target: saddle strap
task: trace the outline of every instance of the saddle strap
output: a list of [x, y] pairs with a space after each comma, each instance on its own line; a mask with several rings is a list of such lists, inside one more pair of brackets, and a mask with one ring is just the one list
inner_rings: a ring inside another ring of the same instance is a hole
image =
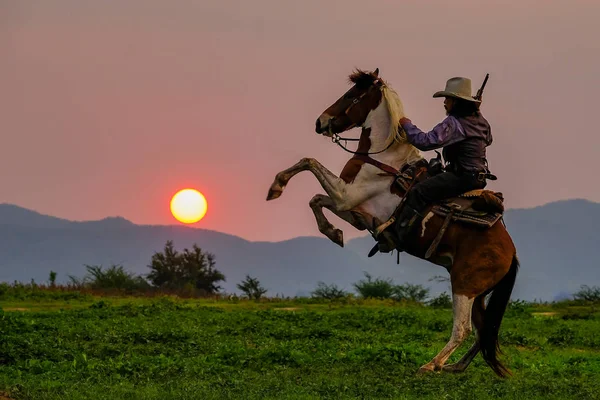
[[361, 154], [357, 154], [352, 158], [358, 159], [364, 162], [372, 165], [391, 175], [396, 176], [400, 174], [400, 172], [396, 169], [390, 166], [372, 158], [367, 155]]
[[440, 230], [434, 240], [431, 244], [425, 255], [425, 259], [429, 259], [433, 253], [434, 253], [442, 239], [445, 232], [446, 231], [455, 212], [455, 208], [452, 211], [448, 213], [446, 217]]

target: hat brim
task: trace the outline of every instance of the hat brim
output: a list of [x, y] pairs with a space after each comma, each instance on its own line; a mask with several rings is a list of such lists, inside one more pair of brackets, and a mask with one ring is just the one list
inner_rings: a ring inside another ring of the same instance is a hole
[[457, 94], [452, 92], [443, 91], [439, 91], [435, 93], [434, 93], [433, 97], [435, 98], [444, 97], [451, 97], [477, 103], [480, 103], [481, 101], [474, 98], [470, 96], [465, 96]]

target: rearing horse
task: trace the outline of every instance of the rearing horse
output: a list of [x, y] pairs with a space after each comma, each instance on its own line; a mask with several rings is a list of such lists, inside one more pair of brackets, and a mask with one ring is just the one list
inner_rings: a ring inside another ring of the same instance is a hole
[[[404, 194], [396, 188], [394, 172], [424, 159], [420, 151], [407, 142], [403, 130], [399, 128], [399, 121], [404, 115], [403, 106], [397, 94], [379, 76], [379, 69], [372, 72], [357, 71], [348, 77], [353, 86], [341, 97], [321, 114], [316, 121], [316, 132], [329, 137], [358, 126], [362, 129], [356, 153], [345, 165], [339, 178], [314, 159], [306, 157], [293, 166], [277, 174], [266, 199], [271, 200], [280, 197], [289, 180], [298, 173], [307, 170], [313, 173], [328, 195], [317, 194], [310, 201], [320, 232], [342, 247], [344, 234], [327, 220], [322, 209], [326, 208], [358, 229], [373, 232], [383, 223], [389, 220], [400, 203]], [[451, 338], [444, 348], [428, 363], [420, 367], [419, 372], [439, 370], [454, 372], [463, 372], [479, 352], [497, 375], [505, 376], [511, 373], [498, 359], [499, 346], [498, 339], [499, 328], [513, 289], [519, 264], [513, 242], [503, 224], [497, 223], [486, 229], [455, 223], [448, 227], [430, 261], [447, 269], [450, 274], [453, 304], [453, 326]], [[422, 259], [444, 223], [444, 219], [429, 210], [425, 210], [421, 226], [414, 227], [407, 252]], [[473, 325], [477, 340], [464, 356], [455, 364], [445, 365], [449, 357], [471, 333]], [[486, 305], [485, 298], [490, 292], [490, 298]]]

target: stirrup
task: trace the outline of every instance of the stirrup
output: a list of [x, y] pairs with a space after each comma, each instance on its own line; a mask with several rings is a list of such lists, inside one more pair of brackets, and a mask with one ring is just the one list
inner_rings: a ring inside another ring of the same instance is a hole
[[[379, 244], [376, 244], [370, 251], [368, 254], [368, 256], [369, 258], [376, 254], [379, 250]], [[395, 248], [395, 249], [397, 252], [397, 264], [399, 264], [400, 258], [400, 253], [406, 251], [402, 249]], [[392, 251], [393, 253], [393, 250]]]
[[379, 250], [379, 245], [380, 244], [376, 243], [373, 248], [369, 251], [368, 256], [369, 258], [376, 254]]
[[382, 232], [374, 238], [378, 241], [373, 248], [369, 251], [368, 257], [371, 257], [379, 251], [386, 253], [393, 251], [396, 247], [396, 242], [393, 236], [390, 232]]
[[[369, 258], [373, 256], [378, 252], [380, 251], [379, 243], [376, 243], [370, 251], [369, 250], [368, 256]], [[399, 250], [395, 247], [387, 251], [386, 252], [392, 252], [395, 250], [397, 250], [399, 252], [405, 251], [403, 250]]]
[[396, 220], [396, 218], [395, 217], [391, 217], [388, 221], [376, 227], [374, 231], [373, 230], [373, 235], [375, 239], [388, 227], [393, 224]]

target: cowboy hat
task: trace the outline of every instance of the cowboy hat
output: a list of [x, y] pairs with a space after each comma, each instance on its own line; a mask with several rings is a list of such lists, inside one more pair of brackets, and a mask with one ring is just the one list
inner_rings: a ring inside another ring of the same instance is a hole
[[433, 96], [434, 98], [441, 97], [452, 97], [474, 102], [480, 103], [481, 101], [474, 98], [471, 94], [471, 80], [467, 78], [459, 77], [455, 77], [448, 80], [446, 84], [445, 90], [436, 92]]

